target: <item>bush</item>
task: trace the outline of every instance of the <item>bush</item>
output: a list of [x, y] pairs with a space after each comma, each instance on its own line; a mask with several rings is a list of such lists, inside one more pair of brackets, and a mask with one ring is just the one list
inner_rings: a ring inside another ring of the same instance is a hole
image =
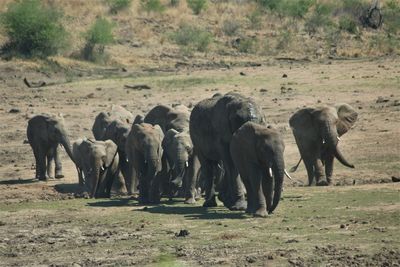
[[249, 38], [241, 38], [237, 48], [239, 52], [244, 53], [249, 53], [254, 52], [256, 41], [255, 39]]
[[119, 11], [126, 9], [131, 5], [132, 0], [108, 0], [108, 4], [110, 7], [110, 12], [114, 14], [115, 14]]
[[276, 10], [281, 0], [255, 0], [257, 4], [259, 4], [261, 7], [266, 8], [272, 10]]
[[315, 0], [283, 0], [281, 1], [280, 1], [277, 7], [277, 9], [278, 13], [284, 16], [287, 16], [295, 18], [303, 18], [313, 4]]
[[231, 36], [235, 35], [239, 31], [240, 27], [241, 26], [239, 21], [232, 19], [228, 19], [223, 21], [222, 30], [223, 31], [225, 35]]
[[278, 42], [276, 46], [276, 47], [278, 50], [282, 49], [286, 49], [290, 44], [292, 40], [292, 36], [291, 32], [287, 29], [284, 29], [281, 33], [280, 38], [279, 36]]
[[160, 0], [142, 0], [141, 4], [143, 9], [148, 13], [153, 12], [160, 13], [164, 12], [165, 8], [166, 7], [161, 4]]
[[114, 42], [114, 39], [112, 31], [113, 29], [113, 24], [106, 19], [102, 18], [98, 18], [88, 31], [86, 32], [85, 37], [86, 42], [85, 46], [82, 51], [82, 57], [86, 60], [97, 62], [104, 61], [104, 55], [105, 46]]
[[328, 4], [322, 3], [317, 3], [314, 8], [314, 12], [312, 14], [307, 20], [305, 23], [305, 27], [306, 31], [310, 34], [316, 33], [319, 27], [320, 28], [324, 28], [329, 27], [334, 25], [333, 21], [331, 20], [330, 16], [333, 10], [333, 6]]
[[170, 5], [174, 7], [178, 6], [180, 1], [178, 0], [170, 0]]
[[56, 54], [62, 48], [66, 45], [66, 38], [67, 34], [61, 23], [62, 13], [61, 11], [42, 5], [39, 0], [27, 0], [23, 1], [17, 1], [8, 5], [8, 9], [1, 17], [1, 22], [9, 39], [9, 43], [5, 46], [9, 53], [16, 53], [24, 56], [33, 57], [44, 57]]
[[182, 24], [179, 29], [170, 35], [170, 38], [173, 42], [190, 50], [196, 50], [202, 52], [206, 52], [209, 46], [212, 41], [212, 35], [208, 32], [197, 27], [185, 24]]
[[397, 0], [392, 0], [388, 2], [383, 10], [384, 24], [385, 30], [390, 34], [397, 34], [400, 30], [400, 20], [399, 15], [400, 17], [400, 4]]
[[261, 13], [258, 9], [254, 11], [253, 12], [246, 16], [248, 20], [250, 23], [250, 27], [253, 29], [260, 29], [261, 27]]
[[192, 10], [195, 15], [199, 15], [200, 14], [202, 10], [206, 8], [207, 1], [205, 0], [187, 0], [187, 3], [188, 5]]
[[357, 21], [352, 17], [348, 15], [344, 15], [346, 16], [342, 16], [339, 20], [339, 28], [340, 30], [344, 30], [352, 34], [357, 34], [358, 32], [358, 28]]

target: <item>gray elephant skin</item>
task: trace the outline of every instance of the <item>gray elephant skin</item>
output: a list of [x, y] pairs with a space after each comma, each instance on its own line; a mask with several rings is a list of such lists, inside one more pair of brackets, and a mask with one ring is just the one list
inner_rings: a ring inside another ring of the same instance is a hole
[[76, 165], [78, 172], [80, 184], [84, 185], [91, 198], [110, 197], [111, 188], [114, 182], [119, 179], [119, 157], [117, 151], [117, 146], [112, 140], [100, 141], [88, 139], [80, 139], [73, 143], [73, 150], [76, 160]]
[[285, 163], [284, 162], [284, 144], [280, 133], [275, 129], [251, 122], [246, 122], [234, 134], [230, 145], [230, 149], [233, 161], [239, 172], [246, 189], [247, 195], [247, 207], [246, 212], [261, 217], [265, 217], [268, 213], [272, 213], [278, 205], [281, 195], [284, 176]]
[[59, 156], [58, 147], [60, 143], [62, 145], [72, 161], [74, 161], [69, 140], [67, 130], [65, 129], [63, 117], [44, 114], [35, 116], [28, 121], [27, 132], [27, 137], [33, 151], [36, 163], [36, 173], [35, 177], [40, 180], [46, 180], [50, 177], [52, 177], [52, 163], [55, 162], [55, 178], [63, 178], [62, 169], [62, 164]]
[[354, 108], [347, 104], [341, 104], [334, 107], [306, 108], [299, 110], [291, 116], [289, 123], [292, 129], [299, 151], [307, 170], [309, 185], [313, 185], [316, 181], [316, 185], [328, 185], [332, 183], [333, 166], [334, 158], [338, 159], [340, 163], [350, 168], [354, 168], [354, 165], [348, 162], [341, 152], [338, 146], [339, 137], [346, 133], [356, 122], [358, 115]]
[[159, 203], [161, 197], [160, 186], [160, 173], [164, 165], [162, 161], [163, 150], [161, 145], [164, 135], [162, 129], [157, 125], [154, 126], [147, 123], [141, 123], [137, 124], [133, 124], [130, 132], [127, 138], [125, 151], [127, 155], [129, 166], [131, 170], [131, 179], [130, 184], [135, 183], [132, 180], [137, 178], [139, 182], [139, 202], [143, 204], [150, 203]]
[[104, 112], [100, 112], [96, 117], [94, 123], [92, 127], [92, 133], [96, 140], [105, 140], [104, 135], [108, 126], [114, 121], [117, 120], [126, 123], [131, 124], [134, 120], [133, 114], [122, 107], [117, 105], [112, 105], [110, 111]]
[[144, 118], [144, 122], [154, 125], [159, 124], [165, 135], [162, 145], [164, 150], [164, 156], [168, 164], [167, 169], [169, 169], [163, 172], [168, 174], [165, 178], [163, 189], [171, 195], [173, 195], [175, 190], [181, 191], [187, 205], [195, 202], [196, 192], [197, 174], [199, 167], [199, 163], [197, 157], [193, 152], [193, 145], [189, 133], [189, 127], [190, 111], [185, 105], [178, 105], [174, 107], [170, 107], [163, 105], [158, 105], [151, 109]]
[[236, 93], [228, 93], [224, 95], [216, 94], [212, 98], [206, 99], [198, 103], [192, 111], [190, 118], [190, 134], [194, 147], [195, 153], [198, 157], [201, 165], [201, 179], [204, 179], [206, 198], [204, 205], [205, 207], [216, 206], [215, 191], [215, 182], [219, 163], [221, 162], [224, 170], [224, 176], [217, 189], [219, 192], [218, 198], [223, 202], [225, 206], [232, 210], [245, 210], [247, 206], [243, 185], [239, 177], [238, 172], [233, 162], [230, 152], [230, 144], [233, 133], [248, 121], [252, 121], [258, 124], [264, 124], [265, 118], [260, 109], [253, 100]]

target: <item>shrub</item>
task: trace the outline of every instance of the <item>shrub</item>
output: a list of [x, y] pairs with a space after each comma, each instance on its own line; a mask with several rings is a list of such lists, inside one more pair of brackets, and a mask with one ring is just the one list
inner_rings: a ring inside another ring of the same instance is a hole
[[188, 5], [195, 15], [199, 15], [200, 14], [202, 10], [206, 8], [207, 1], [205, 0], [186, 0]]
[[161, 4], [160, 0], [142, 0], [141, 4], [143, 9], [148, 13], [153, 12], [160, 13], [164, 12], [165, 8], [166, 7]]
[[178, 0], [170, 0], [170, 5], [174, 7], [178, 6], [180, 1]]
[[174, 32], [170, 35], [170, 39], [177, 44], [186, 48], [190, 50], [196, 50], [202, 52], [206, 52], [209, 46], [212, 41], [212, 35], [208, 32], [197, 27], [186, 24], [182, 24], [178, 30]]
[[113, 29], [113, 24], [106, 19], [102, 18], [98, 18], [87, 32], [86, 31], [85, 38], [86, 42], [85, 46], [82, 51], [82, 57], [86, 60], [94, 61], [96, 62], [104, 60], [104, 50], [106, 45], [113, 43], [114, 39], [112, 31]]
[[357, 34], [358, 32], [358, 28], [357, 21], [352, 17], [348, 15], [344, 15], [346, 16], [342, 16], [339, 20], [339, 28], [340, 30], [344, 30], [352, 34]]
[[261, 27], [261, 12], [257, 9], [258, 10], [254, 10], [253, 12], [246, 16], [248, 20], [250, 23], [250, 27], [253, 29], [260, 29]]
[[266, 8], [272, 10], [278, 9], [277, 8], [281, 0], [255, 0], [257, 4], [259, 4], [261, 7]]
[[9, 41], [5, 48], [6, 48], [7, 52], [14, 53], [30, 57], [35, 56], [44, 57], [58, 53], [60, 49], [66, 45], [66, 38], [67, 34], [61, 23], [62, 13], [61, 11], [42, 5], [39, 0], [26, 0], [24, 1], [19, 1], [9, 4], [7, 11], [1, 16], [1, 22], [9, 39]]
[[239, 31], [240, 27], [241, 26], [239, 21], [232, 19], [228, 19], [223, 21], [222, 30], [223, 31], [225, 35], [231, 36], [235, 35]]
[[282, 15], [287, 16], [294, 18], [303, 18], [313, 4], [315, 0], [284, 0], [280, 1], [277, 7], [277, 11]]
[[400, 30], [400, 20], [399, 15], [400, 17], [400, 4], [397, 0], [392, 0], [388, 2], [383, 10], [384, 24], [385, 30], [390, 34], [397, 34]]
[[281, 33], [280, 38], [279, 36], [278, 42], [276, 46], [277, 49], [285, 49], [289, 46], [291, 41], [292, 41], [292, 37], [291, 33], [288, 29], [284, 29]]
[[305, 28], [306, 30], [309, 34], [316, 33], [317, 29], [320, 28], [325, 28], [334, 25], [332, 19], [331, 21], [330, 14], [331, 14], [333, 10], [333, 6], [328, 4], [322, 3], [317, 3], [314, 8], [314, 12], [312, 14], [307, 20], [305, 23]]
[[254, 52], [256, 41], [255, 39], [249, 38], [242, 38], [239, 43], [237, 48], [239, 52], [244, 53], [249, 53]]
[[110, 12], [114, 14], [115, 14], [119, 11], [126, 9], [131, 5], [132, 0], [108, 0], [108, 4], [110, 7]]

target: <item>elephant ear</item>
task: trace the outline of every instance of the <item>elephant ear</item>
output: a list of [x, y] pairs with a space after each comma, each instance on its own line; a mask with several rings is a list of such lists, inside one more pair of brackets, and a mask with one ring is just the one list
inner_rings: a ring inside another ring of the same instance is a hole
[[156, 124], [155, 126], [154, 124], [154, 130], [155, 128], [156, 132], [158, 132], [160, 137], [160, 141], [162, 141], [164, 137], [164, 134], [162, 128], [161, 129], [160, 125]]
[[353, 127], [354, 123], [356, 122], [358, 117], [358, 113], [354, 110], [354, 108], [347, 104], [340, 104], [335, 107], [337, 111], [338, 117], [339, 119], [337, 125], [337, 131], [340, 137]]
[[111, 163], [112, 164], [117, 153], [117, 146], [113, 141], [109, 140], [108, 140], [106, 141], [105, 142], [105, 148], [106, 152], [105, 163], [105, 167], [110, 167]]
[[167, 131], [164, 137], [162, 142], [162, 146], [164, 150], [169, 146], [170, 146], [173, 141], [173, 140], [177, 133], [178, 135], [178, 131], [176, 131], [175, 129], [171, 129]]
[[141, 115], [137, 115], [134, 120], [133, 123], [134, 124], [139, 124], [144, 122], [144, 117]]

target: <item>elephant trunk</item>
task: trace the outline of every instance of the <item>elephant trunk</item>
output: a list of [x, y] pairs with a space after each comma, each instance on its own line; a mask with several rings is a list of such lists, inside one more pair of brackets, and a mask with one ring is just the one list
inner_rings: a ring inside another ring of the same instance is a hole
[[354, 168], [354, 165], [348, 162], [343, 155], [338, 147], [338, 142], [339, 140], [336, 128], [332, 129], [332, 127], [328, 125], [325, 125], [323, 131], [324, 135], [324, 139], [326, 143], [328, 150], [332, 152], [339, 162], [345, 166], [350, 168]]
[[183, 178], [185, 175], [185, 173], [189, 163], [188, 161], [189, 161], [186, 151], [180, 151], [178, 150], [177, 156], [177, 160], [174, 165], [174, 168], [172, 180], [171, 182], [175, 187], [180, 188], [182, 187]]
[[283, 156], [279, 157], [275, 157], [272, 166], [272, 171], [274, 179], [274, 189], [273, 202], [271, 208], [267, 211], [270, 215], [275, 209], [278, 205], [281, 197], [281, 194], [283, 185], [285, 169]]
[[60, 143], [62, 144], [64, 148], [71, 160], [75, 163], [75, 161], [72, 151], [70, 142], [68, 137], [67, 137], [64, 133], [61, 137]]
[[91, 175], [92, 179], [91, 180], [91, 197], [94, 198], [96, 197], [96, 194], [99, 183], [101, 172], [101, 168], [103, 168], [100, 163], [96, 163], [91, 165], [93, 166], [93, 167]]

